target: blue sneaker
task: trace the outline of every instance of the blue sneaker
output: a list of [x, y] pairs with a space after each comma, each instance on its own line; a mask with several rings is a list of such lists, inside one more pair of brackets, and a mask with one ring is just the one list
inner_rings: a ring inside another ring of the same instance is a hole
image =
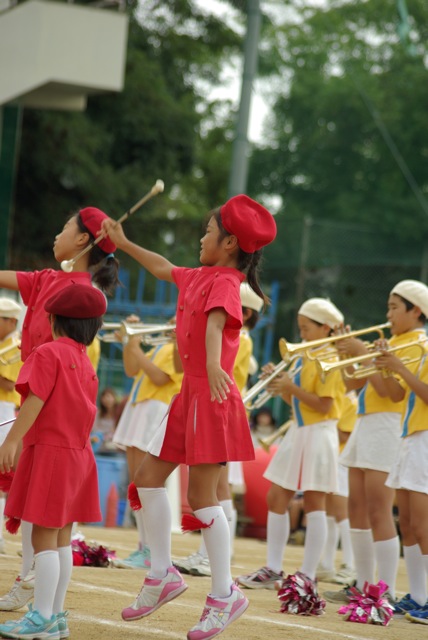
[[397, 601], [394, 605], [394, 610], [395, 608], [394, 615], [396, 617], [404, 617], [406, 613], [412, 611], [421, 609], [423, 605], [420, 605], [411, 598], [410, 594], [406, 594], [401, 600]]
[[151, 558], [149, 546], [145, 545], [142, 550], [137, 550], [131, 553], [129, 557], [123, 560], [116, 558], [112, 561], [113, 566], [118, 568], [133, 569], [149, 569], [151, 566]]
[[22, 640], [60, 640], [60, 635], [56, 616], [52, 615], [50, 619], [46, 619], [37, 610], [30, 610], [24, 617], [19, 620], [0, 625], [0, 634], [2, 637]]
[[70, 636], [70, 634], [67, 621], [68, 611], [63, 611], [65, 612], [57, 613], [56, 615], [60, 637], [60, 640], [64, 640]]
[[406, 613], [404, 617], [412, 622], [428, 625], [428, 600], [425, 605], [416, 610], [413, 610]]

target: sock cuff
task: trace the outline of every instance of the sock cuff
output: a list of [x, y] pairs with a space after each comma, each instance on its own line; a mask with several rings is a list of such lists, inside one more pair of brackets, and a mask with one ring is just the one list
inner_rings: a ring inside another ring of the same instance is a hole
[[51, 550], [45, 550], [34, 554], [34, 559], [36, 559], [46, 555], [55, 554], [53, 555], [58, 555], [58, 550], [53, 550], [53, 549]]

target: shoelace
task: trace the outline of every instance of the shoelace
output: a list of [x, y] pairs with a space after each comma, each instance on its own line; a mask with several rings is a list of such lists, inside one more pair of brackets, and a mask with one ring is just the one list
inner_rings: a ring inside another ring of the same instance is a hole
[[208, 616], [210, 612], [210, 607], [205, 607], [202, 613], [200, 620], [200, 622], [204, 622]]

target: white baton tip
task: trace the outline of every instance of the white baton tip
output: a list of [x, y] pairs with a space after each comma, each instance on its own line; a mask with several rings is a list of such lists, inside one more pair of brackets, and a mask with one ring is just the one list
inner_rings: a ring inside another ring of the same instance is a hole
[[73, 270], [73, 261], [71, 260], [63, 260], [60, 265], [62, 270], [65, 272], [69, 273], [70, 272]]
[[164, 191], [164, 182], [160, 179], [158, 179], [155, 184], [155, 189], [157, 193], [160, 193]]

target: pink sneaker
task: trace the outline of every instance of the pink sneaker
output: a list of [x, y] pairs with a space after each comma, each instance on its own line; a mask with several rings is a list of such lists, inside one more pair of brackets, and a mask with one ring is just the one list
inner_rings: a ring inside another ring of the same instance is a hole
[[206, 604], [199, 622], [187, 633], [187, 640], [205, 640], [213, 638], [223, 632], [227, 626], [233, 622], [244, 613], [249, 604], [248, 600], [240, 590], [237, 585], [233, 584], [231, 588], [231, 596], [224, 598], [214, 598], [208, 594]]
[[161, 579], [146, 577], [142, 587], [134, 603], [122, 611], [122, 618], [127, 621], [136, 620], [149, 615], [166, 603], [172, 600], [185, 591], [188, 587], [184, 582], [182, 577], [175, 567], [170, 566], [165, 577]]

